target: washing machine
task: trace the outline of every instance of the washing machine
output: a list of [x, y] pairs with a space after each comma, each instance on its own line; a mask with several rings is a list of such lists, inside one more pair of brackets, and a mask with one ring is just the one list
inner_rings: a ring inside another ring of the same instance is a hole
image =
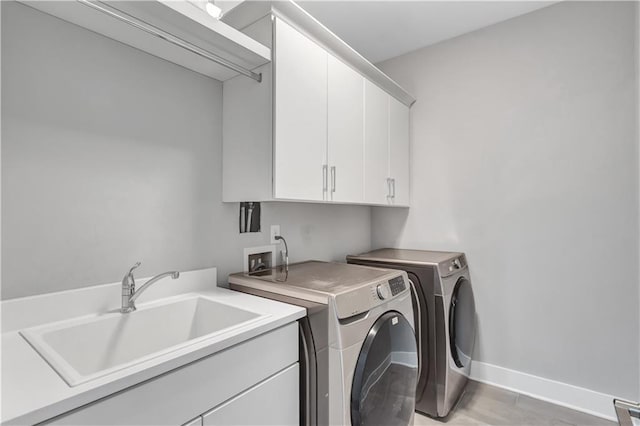
[[415, 408], [415, 398], [418, 373], [418, 351], [415, 337], [411, 293], [406, 272], [395, 269], [385, 269], [340, 263], [309, 261], [263, 271], [258, 275], [242, 273], [229, 275], [229, 288], [236, 290], [305, 307], [308, 315], [300, 321], [301, 405], [301, 425], [369, 425], [404, 426], [412, 424]]
[[476, 332], [476, 317], [475, 304], [467, 260], [464, 253], [397, 249], [381, 249], [359, 255], [347, 256], [348, 263], [403, 270], [408, 274], [414, 310], [416, 336], [419, 353], [419, 376], [416, 392], [416, 410], [433, 417], [444, 417], [448, 415], [463, 392], [470, 373], [471, 361]]

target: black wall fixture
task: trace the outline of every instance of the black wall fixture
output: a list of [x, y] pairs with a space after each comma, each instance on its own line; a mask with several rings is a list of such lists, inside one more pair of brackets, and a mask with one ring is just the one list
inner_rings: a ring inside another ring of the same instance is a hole
[[260, 220], [261, 216], [261, 207], [259, 202], [241, 202], [239, 209], [239, 233], [254, 232], [260, 232], [261, 230]]

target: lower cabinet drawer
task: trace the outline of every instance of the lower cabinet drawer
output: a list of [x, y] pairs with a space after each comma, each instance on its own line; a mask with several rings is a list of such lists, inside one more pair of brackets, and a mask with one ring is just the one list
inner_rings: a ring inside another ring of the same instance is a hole
[[299, 363], [292, 366], [215, 408], [202, 416], [204, 426], [243, 425], [243, 426], [258, 425], [298, 426], [300, 421], [299, 406]]
[[232, 401], [235, 395], [239, 394], [290, 366], [298, 361], [298, 323], [292, 323], [231, 347], [195, 362], [125, 390], [52, 419], [44, 424], [69, 425], [179, 425], [196, 418], [217, 405]]

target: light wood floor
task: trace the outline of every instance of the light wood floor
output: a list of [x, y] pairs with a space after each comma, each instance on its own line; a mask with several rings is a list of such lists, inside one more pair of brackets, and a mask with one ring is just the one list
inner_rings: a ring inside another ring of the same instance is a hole
[[476, 382], [470, 381], [467, 386], [465, 393], [459, 401], [456, 407], [448, 417], [442, 420], [438, 420], [416, 413], [414, 422], [414, 426], [429, 426], [433, 425], [446, 426], [460, 425], [503, 426], [580, 426], [584, 425], [591, 426], [597, 425], [608, 426], [614, 426], [618, 424], [606, 420], [509, 391]]

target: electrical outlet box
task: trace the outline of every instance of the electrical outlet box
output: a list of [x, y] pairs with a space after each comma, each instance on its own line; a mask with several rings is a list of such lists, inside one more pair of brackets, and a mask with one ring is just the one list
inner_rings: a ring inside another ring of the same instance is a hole
[[276, 265], [277, 258], [276, 255], [276, 249], [274, 245], [268, 245], [259, 247], [245, 248], [244, 251], [244, 257], [243, 262], [244, 268], [244, 272], [253, 273], [262, 270], [268, 270]]
[[273, 244], [278, 244], [278, 240], [275, 239], [275, 237], [280, 235], [280, 225], [271, 225], [270, 230], [270, 243]]
[[268, 273], [272, 266], [273, 260], [272, 251], [256, 253], [249, 255], [248, 260], [248, 272], [251, 274], [255, 274]]

